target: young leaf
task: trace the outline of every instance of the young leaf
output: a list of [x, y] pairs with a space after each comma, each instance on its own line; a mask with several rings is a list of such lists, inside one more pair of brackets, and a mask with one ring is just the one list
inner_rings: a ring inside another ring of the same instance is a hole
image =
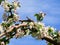
[[37, 21], [42, 21], [43, 19], [42, 15], [38, 14], [33, 15], [36, 17]]

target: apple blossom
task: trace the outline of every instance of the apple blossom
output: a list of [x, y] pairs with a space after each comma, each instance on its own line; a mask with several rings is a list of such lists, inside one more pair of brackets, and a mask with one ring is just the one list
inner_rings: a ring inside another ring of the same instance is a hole
[[1, 45], [5, 45], [5, 44], [2, 40]]
[[39, 15], [40, 13], [43, 18], [44, 18], [46, 14], [41, 11], [40, 11]]
[[16, 9], [20, 6], [19, 3], [20, 2], [14, 1], [13, 3], [14, 9]]
[[18, 15], [14, 13], [13, 19], [15, 22], [19, 20], [19, 16]]

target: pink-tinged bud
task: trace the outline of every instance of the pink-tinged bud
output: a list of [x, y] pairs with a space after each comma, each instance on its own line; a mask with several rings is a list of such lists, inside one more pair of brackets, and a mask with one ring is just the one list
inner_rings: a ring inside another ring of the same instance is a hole
[[2, 40], [1, 45], [5, 45], [5, 44]]

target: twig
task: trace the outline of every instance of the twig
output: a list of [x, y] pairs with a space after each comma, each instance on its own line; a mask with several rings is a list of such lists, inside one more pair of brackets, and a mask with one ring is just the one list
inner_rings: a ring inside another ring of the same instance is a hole
[[[19, 25], [12, 27], [8, 30], [7, 29], [6, 33], [13, 31], [14, 28], [18, 29], [19, 27], [24, 26], [28, 26], [25, 24], [19, 24]], [[5, 35], [5, 33], [1, 33], [3, 34], [0, 34], [0, 38]]]

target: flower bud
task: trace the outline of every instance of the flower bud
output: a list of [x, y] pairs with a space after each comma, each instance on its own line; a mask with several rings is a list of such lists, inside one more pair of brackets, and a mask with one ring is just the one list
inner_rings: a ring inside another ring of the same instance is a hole
[[5, 44], [2, 40], [1, 45], [5, 45]]

